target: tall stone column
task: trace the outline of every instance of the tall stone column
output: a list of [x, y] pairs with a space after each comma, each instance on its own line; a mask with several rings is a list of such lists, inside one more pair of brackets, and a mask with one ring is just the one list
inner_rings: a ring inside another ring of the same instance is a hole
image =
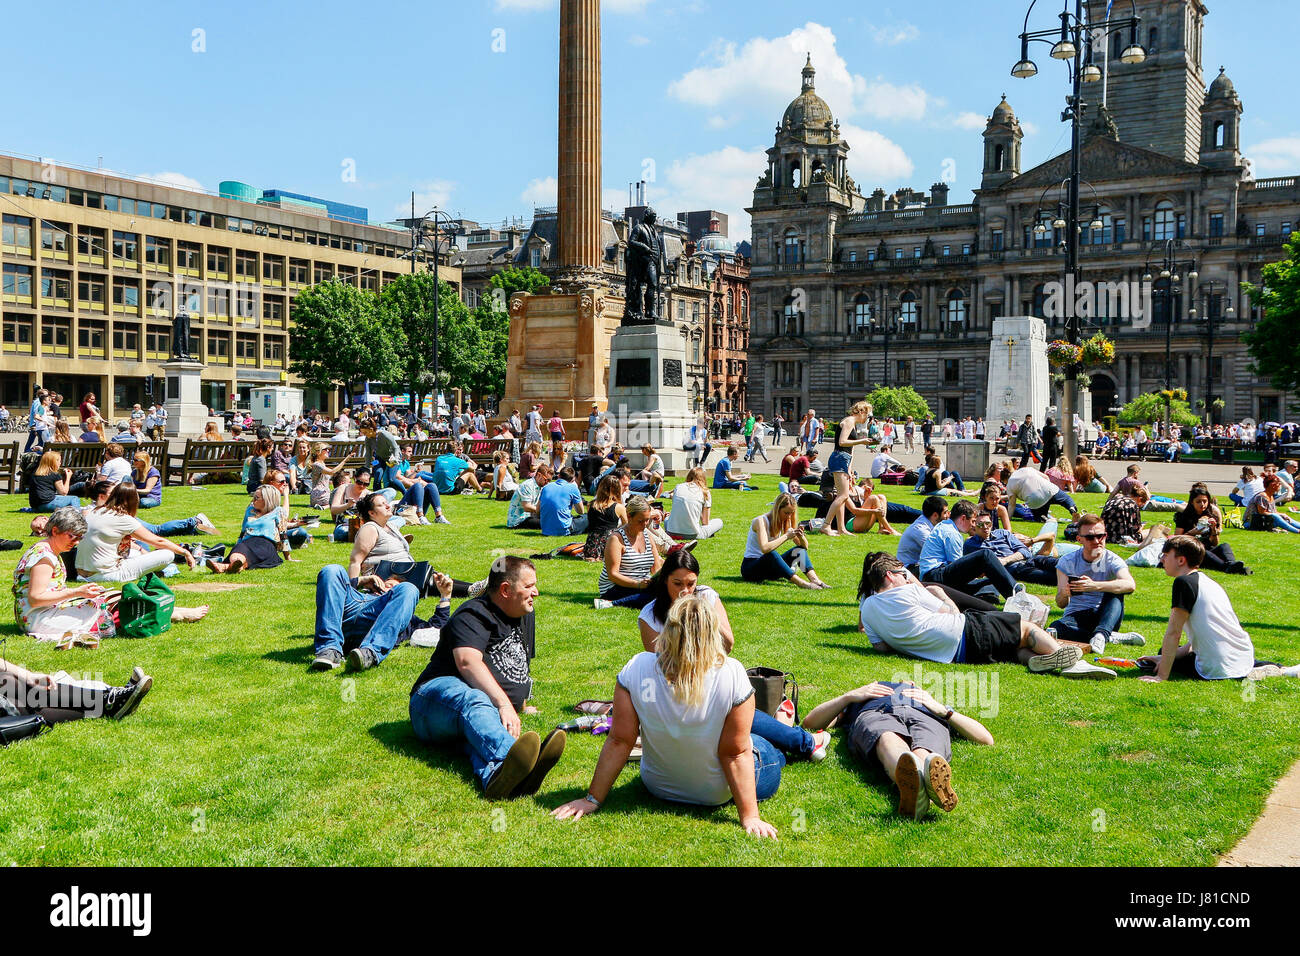
[[599, 0], [561, 0], [560, 25], [558, 138], [558, 214], [560, 282], [566, 286], [589, 285], [599, 281], [603, 255], [600, 244], [602, 160], [601, 107], [601, 41]]

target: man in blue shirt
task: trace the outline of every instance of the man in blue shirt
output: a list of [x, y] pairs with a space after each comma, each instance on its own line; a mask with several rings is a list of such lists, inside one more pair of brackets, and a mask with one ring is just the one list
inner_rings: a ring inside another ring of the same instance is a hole
[[[992, 518], [988, 513], [980, 512], [973, 519], [971, 536], [967, 539], [964, 550], [967, 555], [983, 549], [991, 552], [1008, 571], [1015, 580], [1025, 583], [1053, 587], [1056, 583], [1057, 559], [1050, 555], [1054, 535], [1032, 539], [1001, 529], [994, 529]], [[1041, 543], [1045, 546], [1037, 555], [1031, 551], [1029, 545]]]
[[970, 501], [962, 500], [952, 506], [950, 519], [937, 525], [922, 549], [920, 560], [921, 580], [925, 583], [943, 584], [969, 594], [981, 596], [980, 592], [994, 589], [1004, 597], [1010, 597], [1014, 592], [1016, 583], [1003, 564], [988, 551], [982, 549], [970, 554], [964, 554], [964, 536], [970, 533], [975, 507]]
[[930, 496], [922, 503], [922, 517], [912, 522], [900, 537], [896, 558], [916, 577], [920, 577], [919, 566], [921, 553], [925, 544], [931, 536], [935, 526], [949, 517], [948, 506], [944, 498], [937, 496]]
[[725, 489], [756, 490], [756, 488], [747, 484], [746, 481], [750, 476], [746, 474], [732, 472], [732, 466], [738, 457], [738, 450], [734, 445], [728, 448], [726, 457], [720, 460], [716, 466], [713, 484], [713, 489]]
[[1081, 548], [1061, 558], [1057, 564], [1057, 605], [1066, 612], [1052, 627], [1061, 641], [1088, 643], [1094, 653], [1104, 654], [1107, 643], [1141, 646], [1145, 644], [1143, 636], [1135, 632], [1118, 632], [1124, 614], [1124, 597], [1136, 591], [1136, 584], [1124, 559], [1106, 549], [1107, 531], [1101, 517], [1085, 513], [1078, 520], [1078, 540]]
[[[585, 533], [588, 521], [581, 492], [574, 482], [575, 474], [572, 468], [567, 466], [561, 469], [557, 478], [542, 488], [538, 500], [538, 511], [542, 533], [546, 536], [567, 536]], [[575, 508], [578, 513], [577, 517], [572, 514]]]
[[433, 474], [435, 485], [441, 494], [454, 494], [484, 490], [478, 479], [474, 465], [464, 457], [463, 443], [455, 442], [450, 453], [439, 456], [436, 460]]

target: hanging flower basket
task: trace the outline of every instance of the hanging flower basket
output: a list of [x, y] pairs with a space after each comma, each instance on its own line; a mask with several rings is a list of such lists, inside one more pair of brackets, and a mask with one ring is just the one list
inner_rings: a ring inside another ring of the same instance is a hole
[[1115, 356], [1115, 344], [1103, 334], [1099, 332], [1085, 342], [1082, 347], [1082, 363], [1089, 366], [1108, 366], [1113, 364]]
[[1178, 401], [1185, 402], [1188, 398], [1188, 394], [1186, 390], [1181, 388], [1174, 388], [1176, 389], [1162, 390], [1158, 393], [1168, 402]]
[[1053, 368], [1065, 368], [1079, 363], [1082, 352], [1082, 348], [1062, 340], [1055, 340], [1047, 345], [1046, 352], [1049, 363]]

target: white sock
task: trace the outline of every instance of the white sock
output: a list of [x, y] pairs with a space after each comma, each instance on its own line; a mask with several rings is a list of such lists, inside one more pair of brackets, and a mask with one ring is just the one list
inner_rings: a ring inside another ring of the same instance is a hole
[[1283, 676], [1295, 678], [1300, 677], [1300, 664], [1287, 667], [1282, 669]]

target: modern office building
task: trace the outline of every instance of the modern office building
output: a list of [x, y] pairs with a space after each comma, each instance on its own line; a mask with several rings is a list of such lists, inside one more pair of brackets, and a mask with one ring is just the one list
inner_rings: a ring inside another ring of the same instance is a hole
[[[223, 197], [76, 168], [0, 155], [0, 210], [3, 214], [0, 374], [0, 401], [13, 409], [25, 409], [36, 385], [62, 392], [71, 407], [92, 391], [107, 415], [120, 415], [135, 402], [145, 403], [145, 376], [157, 375], [155, 398], [162, 399], [159, 363], [170, 359], [172, 317], [182, 305], [191, 316], [192, 350], [208, 367], [203, 376], [203, 401], [219, 411], [247, 397], [251, 388], [287, 382], [290, 319], [295, 293], [314, 283], [335, 277], [375, 291], [410, 268], [410, 232], [347, 220], [366, 211], [273, 190], [267, 193], [235, 183], [223, 183]], [[308, 389], [305, 405], [333, 409], [337, 398]], [[444, 265], [443, 277], [459, 286], [459, 270]]]

